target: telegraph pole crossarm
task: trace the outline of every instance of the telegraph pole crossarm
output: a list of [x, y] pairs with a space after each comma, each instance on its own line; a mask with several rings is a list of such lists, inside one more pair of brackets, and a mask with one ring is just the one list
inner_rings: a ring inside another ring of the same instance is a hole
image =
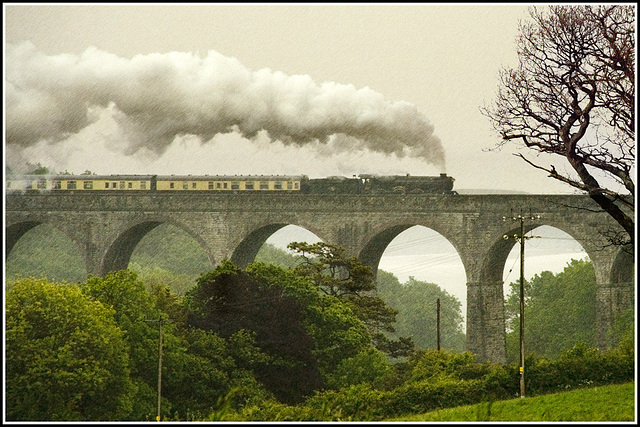
[[[511, 220], [520, 222], [520, 234], [514, 234], [513, 238], [520, 243], [520, 323], [519, 327], [520, 341], [520, 397], [525, 398], [525, 374], [524, 370], [525, 366], [524, 335], [524, 319], [525, 301], [524, 278], [524, 263], [525, 241], [536, 236], [525, 236], [525, 216], [521, 213], [515, 216], [512, 211]], [[528, 218], [533, 221], [534, 220], [540, 219], [540, 214], [535, 216], [530, 213]], [[504, 235], [503, 238], [507, 240], [512, 236]], [[503, 216], [502, 220], [506, 221], [507, 217]]]

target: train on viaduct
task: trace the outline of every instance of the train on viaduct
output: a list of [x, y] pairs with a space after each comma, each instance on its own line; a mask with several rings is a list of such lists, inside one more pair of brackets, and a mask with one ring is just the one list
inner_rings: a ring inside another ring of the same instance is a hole
[[[243, 267], [251, 262], [264, 242], [277, 230], [287, 225], [297, 225], [312, 232], [325, 242], [339, 245], [376, 271], [385, 248], [401, 232], [417, 224], [432, 229], [444, 236], [455, 248], [465, 269], [467, 292], [467, 348], [480, 359], [506, 363], [503, 273], [506, 260], [515, 242], [502, 237], [520, 232], [520, 224], [501, 220], [513, 212], [533, 212], [541, 219], [526, 222], [526, 231], [542, 225], [552, 226], [569, 234], [583, 246], [593, 265], [596, 278], [596, 329], [599, 346], [607, 347], [607, 333], [617, 313], [633, 306], [634, 294], [633, 255], [609, 244], [605, 233], [621, 228], [586, 195], [462, 195], [452, 190], [453, 179], [443, 175], [421, 180], [416, 177], [375, 178], [371, 177], [335, 178], [313, 183], [305, 177], [278, 176], [245, 178], [233, 177], [196, 179], [190, 176], [151, 177], [141, 190], [139, 175], [102, 177], [77, 175], [48, 180], [39, 177], [27, 184], [19, 180], [10, 181], [5, 201], [5, 257], [24, 233], [40, 224], [50, 224], [65, 233], [82, 254], [88, 274], [99, 275], [127, 268], [131, 254], [146, 233], [163, 223], [178, 227], [194, 238], [207, 254], [212, 267], [226, 258]], [[75, 188], [68, 188], [68, 181], [75, 181]]]

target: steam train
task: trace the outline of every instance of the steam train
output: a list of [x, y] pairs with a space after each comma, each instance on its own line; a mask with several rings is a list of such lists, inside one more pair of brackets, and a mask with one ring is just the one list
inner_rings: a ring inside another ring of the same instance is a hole
[[311, 179], [305, 175], [25, 175], [6, 178], [6, 192], [21, 191], [139, 191], [167, 192], [174, 191], [192, 191], [227, 192], [232, 193], [254, 191], [287, 192], [298, 192], [309, 194], [457, 194], [453, 189], [454, 178], [442, 173], [438, 176], [380, 175], [363, 174], [351, 177], [338, 176]]

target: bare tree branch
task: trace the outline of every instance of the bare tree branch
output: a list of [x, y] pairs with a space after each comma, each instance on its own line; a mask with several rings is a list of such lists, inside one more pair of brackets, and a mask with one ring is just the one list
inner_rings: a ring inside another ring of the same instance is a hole
[[[635, 235], [634, 217], [626, 209], [634, 210], [635, 202], [635, 26], [635, 8], [631, 5], [553, 5], [542, 9], [530, 8], [530, 20], [520, 22], [517, 49], [519, 64], [515, 69], [503, 69], [496, 99], [490, 107], [481, 108], [482, 113], [489, 118], [503, 140], [496, 146], [520, 142], [533, 151], [556, 155], [564, 158], [577, 174], [577, 178], [559, 174], [554, 167], [548, 168], [537, 165], [520, 155], [530, 166], [547, 171], [549, 176], [585, 192], [624, 229], [633, 243]], [[606, 178], [601, 181], [620, 183], [626, 191], [601, 185], [596, 176]]]

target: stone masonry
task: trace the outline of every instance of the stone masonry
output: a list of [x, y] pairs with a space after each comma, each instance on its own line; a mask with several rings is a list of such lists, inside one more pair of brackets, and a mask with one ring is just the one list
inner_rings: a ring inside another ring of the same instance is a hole
[[180, 228], [197, 240], [207, 254], [213, 267], [226, 257], [242, 267], [250, 263], [265, 240], [281, 227], [291, 224], [306, 228], [324, 241], [342, 246], [376, 270], [383, 252], [394, 237], [411, 226], [420, 225], [436, 230], [455, 247], [465, 267], [467, 285], [467, 346], [481, 360], [506, 361], [505, 326], [502, 277], [506, 259], [514, 244], [513, 240], [504, 240], [502, 235], [519, 233], [519, 223], [501, 218], [521, 211], [541, 215], [540, 221], [526, 221], [527, 230], [543, 225], [553, 226], [569, 234], [583, 246], [594, 266], [597, 284], [597, 316], [596, 323], [599, 345], [606, 347], [606, 333], [616, 313], [632, 306], [634, 297], [633, 257], [607, 244], [600, 231], [620, 228], [606, 213], [598, 212], [597, 206], [587, 196], [577, 195], [313, 195], [264, 192], [229, 194], [218, 194], [195, 192], [131, 194], [79, 192], [72, 193], [11, 193], [6, 196], [6, 256], [20, 237], [36, 225], [47, 223], [61, 230], [75, 243], [83, 256], [88, 274], [99, 275], [126, 268], [134, 248], [145, 234], [161, 223], [168, 223]]

